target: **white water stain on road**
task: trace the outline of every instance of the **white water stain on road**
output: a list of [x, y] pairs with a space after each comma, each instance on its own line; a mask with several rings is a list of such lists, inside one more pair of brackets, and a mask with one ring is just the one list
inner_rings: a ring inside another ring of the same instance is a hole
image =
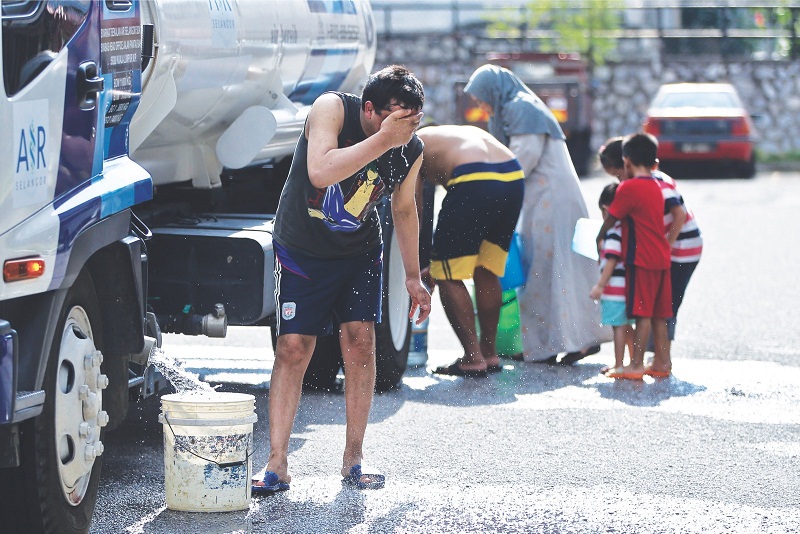
[[[720, 533], [791, 532], [800, 522], [800, 511], [796, 508], [763, 508], [709, 499], [664, 497], [656, 494], [634, 493], [613, 485], [599, 485], [583, 488], [559, 485], [543, 490], [534, 486], [479, 483], [456, 490], [450, 485], [427, 481], [414, 484], [388, 482], [384, 491], [359, 492], [343, 488], [336, 477], [305, 477], [292, 485], [292, 490], [279, 496], [257, 500], [257, 515], [253, 515], [253, 527], [256, 532], [296, 531], [298, 515], [304, 517], [310, 532], [323, 521], [328, 532], [539, 532], [689, 532]], [[258, 518], [267, 518], [260, 526]]]
[[539, 393], [517, 395], [518, 402], [502, 406], [507, 409], [522, 408], [539, 410], [587, 407], [595, 410], [616, 409], [623, 403], [661, 412], [701, 416], [735, 422], [761, 424], [800, 424], [800, 368], [785, 366], [769, 362], [701, 360], [679, 360], [674, 362], [674, 375], [667, 379], [653, 379], [647, 376], [644, 381], [613, 380], [600, 375], [586, 380], [579, 385], [574, 385]]

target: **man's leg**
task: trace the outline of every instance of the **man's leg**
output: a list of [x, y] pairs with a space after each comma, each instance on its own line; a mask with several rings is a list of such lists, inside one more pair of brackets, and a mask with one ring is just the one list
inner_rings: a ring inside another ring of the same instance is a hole
[[[349, 475], [351, 466], [361, 464], [363, 456], [363, 442], [374, 392], [376, 371], [375, 364], [375, 330], [373, 322], [361, 321], [341, 323], [340, 337], [345, 377], [346, 429], [346, 440], [342, 468], [342, 476]], [[362, 482], [369, 483], [369, 479], [363, 479]]]
[[266, 469], [275, 472], [282, 481], [288, 482], [292, 479], [288, 474], [288, 450], [290, 436], [302, 392], [302, 381], [316, 343], [316, 336], [296, 334], [287, 334], [278, 337], [275, 355], [275, 360], [271, 377], [269, 399], [269, 420], [270, 452]]
[[500, 361], [496, 349], [496, 340], [500, 313], [502, 305], [502, 290], [499, 278], [495, 274], [481, 266], [477, 266], [474, 272], [474, 280], [478, 319], [481, 333], [480, 342], [480, 352], [487, 365], [499, 365]]
[[464, 354], [459, 365], [464, 370], [473, 371], [482, 371], [486, 369], [486, 364], [483, 359], [478, 342], [475, 324], [475, 318], [472, 301], [463, 280], [436, 280], [440, 290], [440, 296], [445, 313], [464, 350]]

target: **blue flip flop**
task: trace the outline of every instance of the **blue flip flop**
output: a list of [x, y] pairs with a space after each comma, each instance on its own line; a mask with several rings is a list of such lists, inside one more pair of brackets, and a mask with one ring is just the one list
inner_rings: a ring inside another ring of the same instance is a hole
[[259, 485], [251, 484], [251, 494], [261, 494], [270, 495], [279, 492], [291, 489], [289, 483], [280, 480], [277, 474], [271, 471], [265, 471], [262, 481], [264, 485]]
[[[380, 489], [384, 487], [385, 483], [385, 476], [378, 474], [368, 474], [362, 473], [362, 467], [360, 464], [356, 464], [351, 467], [349, 474], [342, 479], [342, 484], [359, 489]], [[370, 478], [372, 482], [364, 482], [360, 480], [365, 476]]]

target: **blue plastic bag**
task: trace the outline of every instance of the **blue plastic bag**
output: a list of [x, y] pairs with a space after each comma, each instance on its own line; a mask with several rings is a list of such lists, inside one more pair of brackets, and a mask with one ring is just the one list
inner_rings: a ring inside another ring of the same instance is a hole
[[517, 288], [524, 285], [526, 281], [526, 271], [522, 261], [521, 246], [521, 237], [514, 231], [510, 245], [505, 269], [505, 273], [500, 279], [502, 290], [505, 291]]

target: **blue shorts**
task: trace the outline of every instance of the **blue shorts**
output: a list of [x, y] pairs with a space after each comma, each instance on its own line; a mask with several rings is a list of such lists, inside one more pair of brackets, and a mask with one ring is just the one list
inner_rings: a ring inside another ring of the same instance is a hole
[[600, 303], [601, 307], [601, 322], [603, 325], [614, 326], [621, 326], [634, 324], [635, 320], [627, 318], [626, 311], [626, 303], [623, 301], [617, 301], [601, 299]]
[[277, 325], [277, 335], [289, 334], [326, 335], [333, 333], [333, 321], [334, 315], [340, 324], [357, 321], [380, 322], [382, 299], [382, 245], [358, 256], [342, 258], [317, 258], [274, 243]]

